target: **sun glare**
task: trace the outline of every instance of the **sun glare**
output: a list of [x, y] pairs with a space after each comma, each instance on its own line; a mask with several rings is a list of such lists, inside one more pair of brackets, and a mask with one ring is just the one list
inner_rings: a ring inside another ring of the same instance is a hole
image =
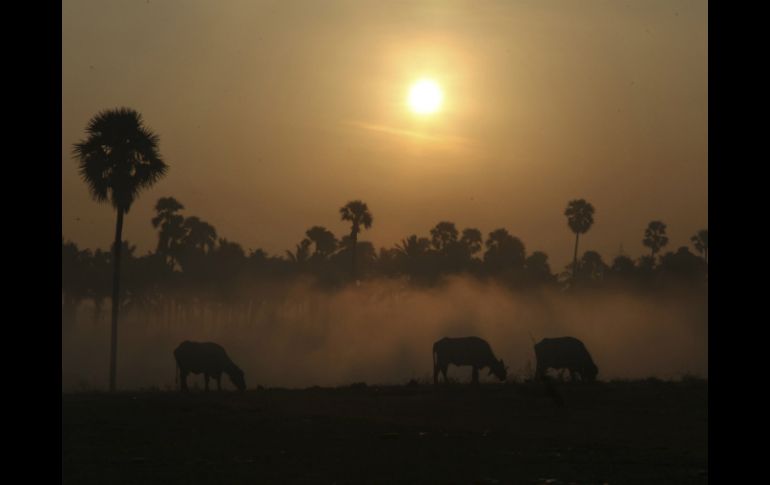
[[423, 79], [413, 84], [409, 92], [408, 104], [411, 110], [418, 114], [425, 115], [437, 112], [440, 108], [443, 98], [443, 93], [439, 85], [434, 81], [427, 79]]

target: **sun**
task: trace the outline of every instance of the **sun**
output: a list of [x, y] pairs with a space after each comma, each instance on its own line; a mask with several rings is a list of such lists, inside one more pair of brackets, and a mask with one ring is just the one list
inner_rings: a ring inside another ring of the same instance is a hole
[[436, 112], [440, 109], [443, 99], [443, 93], [439, 85], [435, 82], [429, 79], [423, 79], [414, 83], [411, 87], [409, 92], [408, 103], [411, 110], [416, 113], [422, 115], [432, 114]]

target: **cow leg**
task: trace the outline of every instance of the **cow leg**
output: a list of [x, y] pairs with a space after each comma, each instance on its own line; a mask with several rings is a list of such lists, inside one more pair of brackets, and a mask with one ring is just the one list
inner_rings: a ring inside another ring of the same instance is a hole
[[448, 364], [445, 364], [440, 367], [440, 370], [443, 376], [445, 384], [446, 382], [447, 384], [447, 376]]
[[188, 372], [180, 369], [180, 379], [181, 391], [184, 392], [188, 392], [187, 382], [186, 381], [188, 374]]
[[218, 391], [220, 391], [222, 390], [221, 385], [221, 374], [216, 376], [217, 388]]
[[434, 364], [433, 372], [434, 384], [435, 385], [439, 384], [438, 383], [438, 379], [439, 369], [438, 365]]
[[478, 385], [479, 383], [479, 372], [477, 367], [475, 366], [473, 366], [472, 371], [472, 382], [474, 385]]
[[208, 392], [209, 390], [209, 375], [208, 373], [204, 373], [204, 375], [205, 391]]

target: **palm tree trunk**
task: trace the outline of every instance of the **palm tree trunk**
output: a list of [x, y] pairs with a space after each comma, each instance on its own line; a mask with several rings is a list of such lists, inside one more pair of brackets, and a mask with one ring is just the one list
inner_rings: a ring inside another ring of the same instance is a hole
[[113, 283], [112, 306], [111, 342], [110, 365], [110, 374], [109, 389], [113, 393], [116, 389], [117, 335], [117, 330], [120, 298], [119, 300], [120, 264], [122, 242], [123, 210], [118, 208], [114, 248], [114, 266]]
[[579, 233], [576, 232], [576, 240], [574, 249], [573, 266], [573, 280], [577, 279], [576, 278], [577, 270], [577, 261], [578, 247], [578, 243]]
[[352, 272], [353, 280], [355, 281], [357, 277], [357, 234], [354, 233], [352, 237]]

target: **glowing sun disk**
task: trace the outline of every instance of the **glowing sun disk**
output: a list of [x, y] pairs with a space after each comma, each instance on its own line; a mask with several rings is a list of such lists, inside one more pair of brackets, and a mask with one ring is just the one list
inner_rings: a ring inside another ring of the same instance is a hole
[[412, 85], [409, 94], [408, 103], [411, 110], [418, 114], [430, 114], [438, 111], [443, 100], [443, 93], [439, 85], [433, 81], [428, 79], [423, 79]]

